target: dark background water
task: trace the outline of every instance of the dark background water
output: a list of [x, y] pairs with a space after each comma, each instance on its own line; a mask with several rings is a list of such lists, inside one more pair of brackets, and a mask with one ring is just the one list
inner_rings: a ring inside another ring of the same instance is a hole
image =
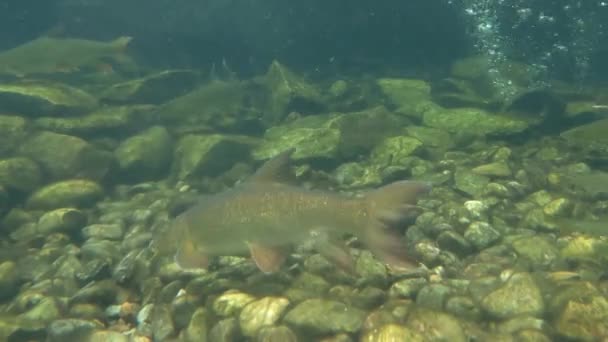
[[0, 2], [0, 48], [5, 49], [36, 37], [54, 27], [61, 26], [66, 35], [109, 40], [123, 34], [135, 37], [132, 48], [149, 63], [160, 65], [205, 67], [226, 60], [231, 67], [244, 74], [258, 73], [266, 68], [272, 59], [278, 59], [292, 67], [313, 70], [370, 70], [390, 67], [406, 71], [441, 70], [458, 58], [475, 53], [481, 14], [467, 15], [467, 9], [475, 6], [482, 8], [492, 7], [500, 25], [492, 28], [494, 36], [500, 37], [502, 53], [532, 63], [543, 63], [565, 78], [577, 74], [582, 60], [590, 66], [586, 71], [590, 79], [601, 79], [606, 72], [606, 37], [603, 26], [608, 16], [602, 2], [593, 0], [522, 1], [518, 0], [491, 1], [453, 0], [385, 0], [381, 1], [339, 0], [332, 1], [236, 0], [6, 0]]

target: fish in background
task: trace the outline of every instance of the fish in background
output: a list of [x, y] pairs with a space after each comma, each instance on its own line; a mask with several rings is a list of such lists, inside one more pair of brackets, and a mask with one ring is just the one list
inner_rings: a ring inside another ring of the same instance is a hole
[[84, 68], [97, 68], [101, 66], [107, 68], [109, 60], [127, 64], [132, 62], [125, 53], [126, 49], [132, 38], [127, 36], [120, 37], [108, 42], [74, 38], [57, 38], [49, 36], [43, 36], [18, 46], [0, 53], [0, 74], [24, 77], [32, 75], [74, 72]]
[[[315, 235], [327, 237], [316, 241], [315, 246], [320, 253], [343, 269], [354, 272], [354, 262], [342, 239], [345, 234], [352, 234], [359, 238], [373, 253], [390, 266], [401, 268], [410, 268], [415, 266], [407, 254], [405, 245], [395, 228], [401, 228], [420, 213], [420, 208], [415, 205], [419, 197], [430, 190], [428, 183], [411, 181], [398, 181], [365, 193], [363, 197], [357, 198], [331, 192], [305, 189], [294, 185], [289, 165], [290, 156], [295, 150], [291, 149], [281, 153], [261, 166], [254, 175], [244, 182], [227, 191], [218, 194], [206, 196], [176, 218], [159, 242], [176, 250], [175, 261], [183, 269], [207, 269], [210, 256], [250, 254], [257, 267], [264, 273], [272, 273], [280, 270], [293, 246]], [[312, 234], [320, 229], [325, 234]]]

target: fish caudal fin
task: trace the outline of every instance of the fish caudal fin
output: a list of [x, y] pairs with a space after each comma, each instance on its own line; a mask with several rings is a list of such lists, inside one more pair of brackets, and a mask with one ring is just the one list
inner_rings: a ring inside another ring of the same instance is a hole
[[406, 253], [406, 247], [400, 235], [394, 229], [409, 223], [420, 213], [420, 208], [415, 205], [420, 196], [430, 191], [429, 183], [410, 181], [398, 181], [368, 193], [366, 197], [368, 212], [370, 221], [363, 237], [365, 242], [371, 250], [385, 262], [391, 266], [401, 268], [411, 268], [415, 266]]
[[249, 248], [251, 256], [257, 267], [264, 273], [273, 273], [278, 272], [286, 260], [288, 253], [288, 248], [281, 246], [269, 246], [254, 242], [248, 242], [247, 244]]

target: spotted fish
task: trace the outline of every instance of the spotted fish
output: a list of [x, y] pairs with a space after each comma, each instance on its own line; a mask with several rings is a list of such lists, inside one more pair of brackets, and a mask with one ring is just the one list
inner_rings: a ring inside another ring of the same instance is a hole
[[167, 234], [176, 250], [175, 261], [180, 267], [188, 269], [207, 268], [210, 256], [250, 254], [257, 267], [265, 273], [278, 272], [294, 245], [310, 238], [314, 231], [321, 230], [325, 233], [315, 235], [329, 237], [316, 241], [316, 247], [320, 253], [342, 268], [350, 271], [354, 269], [350, 254], [342, 241], [344, 234], [351, 234], [359, 238], [375, 255], [388, 264], [397, 267], [413, 267], [411, 260], [407, 255], [404, 243], [395, 229], [406, 224], [421, 212], [416, 205], [419, 196], [429, 191], [428, 183], [410, 181], [398, 181], [368, 192], [362, 197], [350, 197], [339, 193], [305, 189], [294, 185], [290, 171], [289, 162], [292, 148], [269, 160], [249, 179], [227, 191], [205, 197], [174, 219]]

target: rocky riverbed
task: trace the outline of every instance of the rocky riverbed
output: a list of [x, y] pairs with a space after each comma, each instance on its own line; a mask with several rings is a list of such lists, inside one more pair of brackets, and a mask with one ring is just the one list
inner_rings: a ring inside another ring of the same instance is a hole
[[[275, 61], [265, 74], [245, 81], [233, 77], [209, 78], [190, 70], [167, 70], [132, 79], [22, 80], [0, 82], [0, 304], [0, 339], [10, 341], [274, 341], [505, 341], [600, 340], [608, 338], [608, 187], [606, 121], [594, 108], [599, 89], [573, 90], [559, 83], [547, 91], [522, 91], [506, 100], [493, 91], [476, 58], [457, 62], [450, 77], [433, 83], [419, 79], [374, 77], [310, 80]], [[389, 270], [357, 241], [347, 241], [356, 260], [356, 274], [345, 274], [304, 243], [288, 260], [289, 267], [276, 274], [262, 275], [248, 258], [229, 256], [217, 257], [209, 271], [184, 271], [155, 249], [152, 239], [167, 229], [170, 220], [199, 194], [220, 191], [249, 176], [261, 162], [292, 146], [297, 176], [304, 186], [354, 193], [403, 178], [431, 181], [434, 190], [418, 204], [424, 211], [405, 233], [408, 248], [422, 267], [406, 271]]]

